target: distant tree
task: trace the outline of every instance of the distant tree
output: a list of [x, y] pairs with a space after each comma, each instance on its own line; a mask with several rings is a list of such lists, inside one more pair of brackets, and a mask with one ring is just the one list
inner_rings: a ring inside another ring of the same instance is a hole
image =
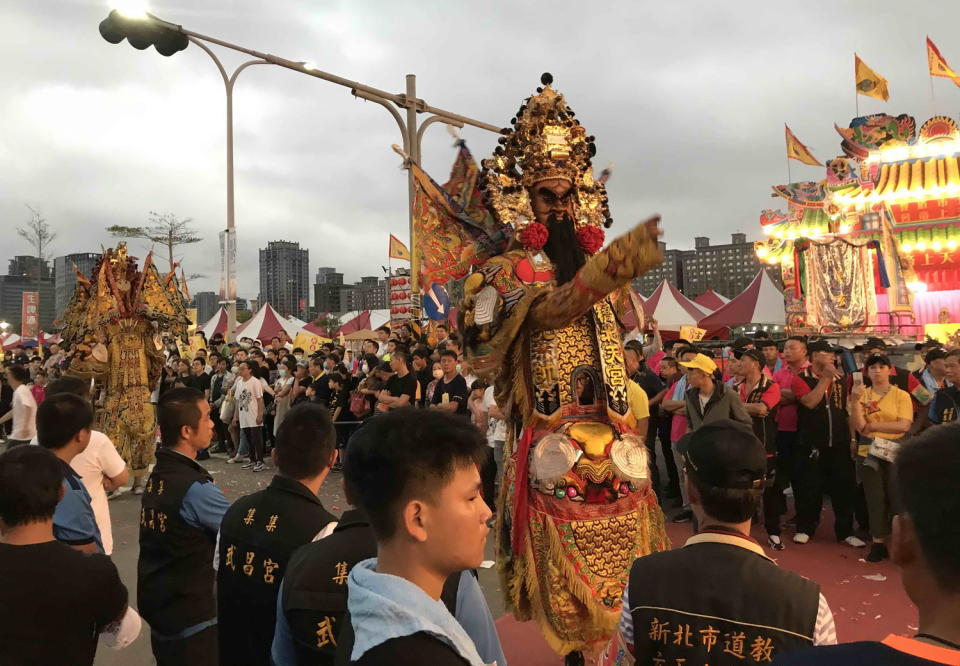
[[313, 320], [312, 324], [320, 329], [323, 333], [324, 337], [332, 337], [334, 333], [340, 326], [340, 322], [338, 318], [325, 312]]
[[179, 219], [176, 215], [169, 213], [161, 214], [151, 211], [147, 225], [140, 227], [117, 225], [110, 226], [106, 229], [116, 237], [144, 239], [165, 246], [167, 250], [170, 269], [173, 270], [175, 249], [179, 246], [201, 242], [202, 239], [191, 225], [192, 218]]
[[247, 321], [253, 317], [253, 313], [248, 310], [244, 311], [237, 311], [237, 323], [243, 323]]
[[38, 292], [42, 273], [42, 266], [49, 257], [48, 246], [56, 239], [57, 234], [51, 231], [46, 220], [37, 209], [25, 203], [31, 214], [30, 218], [25, 227], [17, 227], [17, 234], [29, 243], [34, 250], [37, 263], [35, 267]]

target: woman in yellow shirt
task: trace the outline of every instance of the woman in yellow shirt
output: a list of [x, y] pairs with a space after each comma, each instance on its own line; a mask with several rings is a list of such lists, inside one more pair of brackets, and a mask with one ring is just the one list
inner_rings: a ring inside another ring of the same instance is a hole
[[[867, 359], [865, 367], [872, 386], [866, 387], [861, 383], [854, 383], [849, 406], [852, 424], [863, 438], [894, 440], [901, 438], [911, 427], [913, 415], [912, 401], [908, 393], [890, 383], [891, 362], [887, 356], [875, 353]], [[872, 543], [866, 561], [877, 562], [889, 556], [884, 541], [890, 535], [892, 518], [891, 492], [892, 488], [891, 474], [892, 464], [888, 461], [869, 455], [869, 442], [859, 444], [856, 454], [866, 498]]]

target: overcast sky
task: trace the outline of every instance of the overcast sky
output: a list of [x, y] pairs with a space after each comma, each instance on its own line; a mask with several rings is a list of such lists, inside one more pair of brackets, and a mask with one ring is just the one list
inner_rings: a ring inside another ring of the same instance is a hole
[[[434, 106], [503, 126], [547, 70], [598, 145], [597, 166], [615, 163], [609, 187], [616, 234], [653, 212], [661, 212], [668, 245], [687, 249], [701, 233], [723, 243], [736, 230], [758, 238], [758, 211], [773, 204], [769, 185], [786, 181], [783, 122], [824, 161], [840, 150], [833, 122], [846, 125], [854, 114], [853, 52], [890, 81], [890, 103], [860, 97], [860, 112], [911, 113], [921, 122], [931, 115], [960, 112], [960, 92], [948, 79], [937, 79], [932, 100], [923, 42], [928, 33], [949, 62], [960, 69], [960, 2], [901, 3], [692, 1], [522, 2], [235, 0], [152, 0], [152, 13], [196, 31], [295, 60], [311, 60], [321, 69], [389, 91], [403, 92], [405, 73], [418, 75], [418, 95]], [[170, 58], [103, 41], [96, 28], [109, 9], [109, 0], [0, 0], [4, 38], [0, 43], [0, 222], [4, 231], [0, 260], [31, 251], [12, 231], [29, 218], [24, 203], [39, 207], [58, 235], [52, 254], [92, 251], [112, 241], [103, 229], [112, 224], [141, 225], [151, 209], [192, 218], [205, 240], [182, 253], [186, 272], [206, 274], [191, 290], [217, 289], [219, 265], [217, 233], [225, 227], [225, 108], [223, 83], [212, 61], [194, 45]], [[311, 283], [318, 266], [335, 265], [351, 280], [381, 273], [389, 232], [405, 238], [407, 231], [407, 182], [389, 145], [401, 142], [397, 126], [381, 106], [352, 98], [347, 89], [274, 66], [246, 69], [237, 83], [235, 97], [236, 215], [239, 251], [239, 296], [254, 297], [258, 286], [257, 250], [270, 240], [294, 240], [310, 250]], [[424, 140], [424, 167], [443, 183], [455, 154], [446, 130], [434, 125]], [[496, 136], [470, 127], [462, 134], [479, 160], [492, 152]], [[822, 170], [793, 162], [793, 180], [820, 179]], [[242, 55], [220, 50], [227, 64], [241, 64]]]

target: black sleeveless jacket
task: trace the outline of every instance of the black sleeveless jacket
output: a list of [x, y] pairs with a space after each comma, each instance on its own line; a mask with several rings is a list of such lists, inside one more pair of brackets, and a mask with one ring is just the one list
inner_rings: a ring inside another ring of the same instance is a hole
[[291, 556], [295, 550], [312, 541], [335, 517], [326, 510], [318, 497], [298, 481], [276, 475], [267, 488], [237, 500], [226, 513], [221, 526], [217, 580], [218, 586], [218, 632], [221, 664], [232, 666], [236, 664], [269, 666], [276, 615], [277, 595]]
[[[809, 447], [821, 450], [837, 447], [847, 447], [850, 441], [849, 418], [847, 409], [848, 399], [845, 383], [838, 379], [833, 381], [820, 402], [811, 410], [798, 401], [798, 432], [802, 441]], [[811, 367], [807, 367], [796, 376], [812, 389], [817, 386], [819, 379]]]
[[[292, 555], [283, 584], [283, 610], [294, 644], [298, 666], [316, 665], [331, 666], [344, 660], [348, 663], [353, 641], [353, 631], [347, 607], [348, 597], [347, 579], [350, 571], [357, 563], [377, 556], [376, 542], [366, 514], [359, 508], [344, 513], [339, 523], [330, 536], [301, 547]], [[461, 573], [451, 575], [444, 586], [441, 598], [451, 614], [456, 615], [457, 596]]]
[[195, 482], [212, 483], [212, 479], [205, 469], [195, 461], [167, 448], [161, 448], [156, 455], [156, 465], [148, 480], [142, 499], [140, 523], [137, 591], [139, 612], [155, 632], [172, 637], [188, 627], [216, 618], [214, 594], [214, 573], [212, 565], [216, 535], [189, 525], [181, 518], [181, 507], [187, 491]]
[[819, 586], [795, 573], [782, 570], [762, 554], [760, 547], [743, 537], [706, 531], [688, 540], [683, 548], [649, 555], [635, 560], [630, 574], [628, 596], [633, 623], [633, 639], [637, 664], [659, 663], [718, 664], [766, 662], [774, 661], [781, 653], [812, 646], [819, 605]]

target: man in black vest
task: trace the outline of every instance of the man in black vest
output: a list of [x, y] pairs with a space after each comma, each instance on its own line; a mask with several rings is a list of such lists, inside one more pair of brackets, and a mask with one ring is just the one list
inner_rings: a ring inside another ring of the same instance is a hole
[[818, 585], [796, 574], [780, 569], [764, 555], [762, 547], [749, 536], [752, 518], [760, 500], [767, 466], [764, 448], [749, 426], [728, 419], [706, 423], [690, 435], [684, 459], [687, 490], [693, 510], [704, 528], [681, 548], [635, 559], [623, 600], [621, 627], [601, 657], [600, 664], [694, 663], [715, 665], [770, 661], [785, 652], [813, 645], [837, 643], [833, 617]]
[[329, 411], [321, 405], [305, 403], [291, 409], [280, 426], [272, 456], [278, 473], [266, 489], [237, 500], [225, 515], [220, 530], [217, 580], [220, 648], [220, 663], [224, 666], [243, 664], [250, 666], [269, 665], [276, 616], [277, 596], [290, 556], [295, 549], [314, 540], [336, 518], [325, 509], [317, 496], [334, 460], [336, 437]]
[[762, 372], [767, 365], [767, 360], [762, 351], [752, 349], [739, 352], [740, 373], [744, 380], [738, 385], [739, 395], [746, 411], [751, 415], [753, 431], [764, 446], [767, 457], [767, 478], [763, 498], [764, 524], [768, 534], [768, 546], [775, 551], [785, 550], [781, 537], [781, 516], [786, 510], [786, 501], [780, 481], [777, 475], [777, 425], [776, 418], [781, 398], [780, 386]]
[[161, 437], [161, 446], [143, 495], [140, 523], [138, 570], [138, 610], [151, 626], [152, 649], [158, 665], [212, 664], [217, 662], [217, 626], [213, 562], [216, 534], [229, 503], [206, 470], [195, 461], [197, 453], [210, 445], [213, 429], [209, 403], [197, 389], [177, 388], [164, 393], [158, 404], [157, 416]]
[[848, 416], [848, 395], [842, 373], [837, 366], [836, 352], [840, 350], [832, 346], [825, 340], [817, 340], [806, 345], [811, 356], [812, 365], [798, 373], [792, 380], [791, 389], [798, 403], [798, 429], [800, 440], [798, 449], [796, 475], [792, 482], [797, 494], [797, 532], [793, 539], [796, 544], [806, 544], [818, 528], [825, 493], [830, 495], [835, 520], [834, 531], [837, 539], [852, 547], [861, 548], [867, 544], [853, 534], [853, 518], [856, 487], [856, 476], [851, 447], [851, 435]]

